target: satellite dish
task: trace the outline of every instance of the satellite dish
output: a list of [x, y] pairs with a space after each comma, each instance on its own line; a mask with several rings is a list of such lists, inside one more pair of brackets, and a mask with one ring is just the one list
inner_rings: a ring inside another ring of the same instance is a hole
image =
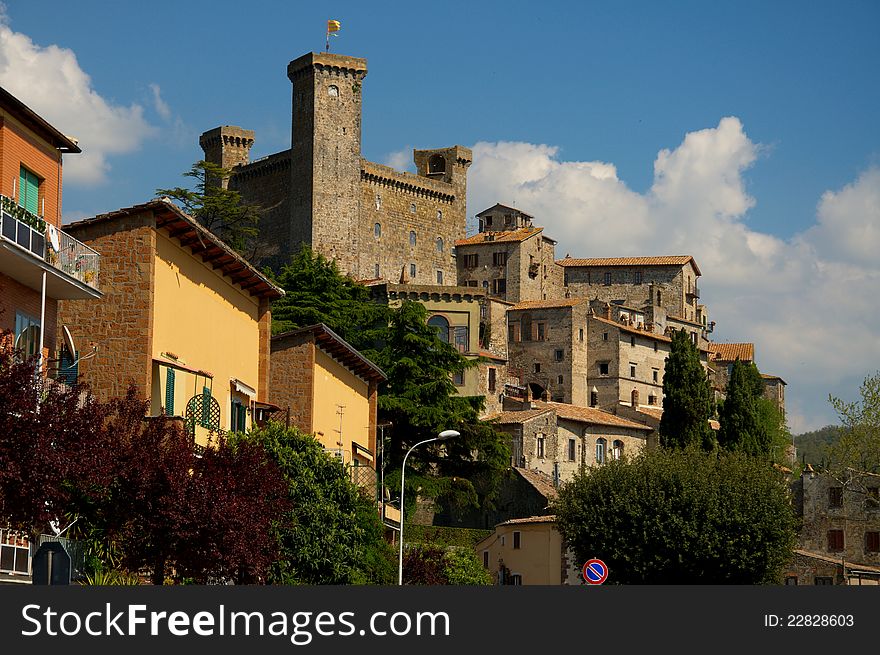
[[71, 356], [75, 356], [76, 352], [75, 345], [71, 334], [67, 326], [63, 324], [62, 329], [62, 334], [65, 345]]
[[52, 224], [47, 224], [47, 235], [51, 246], [56, 253], [60, 251], [61, 248], [60, 243], [60, 238], [58, 229]]

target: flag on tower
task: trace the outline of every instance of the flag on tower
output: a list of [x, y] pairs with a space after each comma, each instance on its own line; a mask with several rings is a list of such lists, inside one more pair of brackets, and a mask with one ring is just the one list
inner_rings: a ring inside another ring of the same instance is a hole
[[334, 36], [338, 36], [338, 32], [340, 31], [341, 27], [340, 21], [331, 19], [327, 21], [326, 44], [325, 51], [329, 53], [330, 42], [330, 38], [331, 34]]

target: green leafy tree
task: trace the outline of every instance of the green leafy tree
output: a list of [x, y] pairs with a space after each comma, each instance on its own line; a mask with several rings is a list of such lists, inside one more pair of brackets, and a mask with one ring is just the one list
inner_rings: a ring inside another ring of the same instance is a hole
[[840, 423], [840, 435], [837, 442], [828, 449], [830, 467], [838, 470], [848, 468], [869, 473], [880, 473], [880, 372], [865, 378], [859, 390], [860, 399], [849, 402], [837, 397], [829, 396], [829, 401], [837, 413]]
[[410, 585], [464, 585], [471, 586], [492, 584], [492, 576], [482, 565], [472, 548], [451, 547], [445, 548], [431, 544], [419, 544], [406, 549], [404, 556], [404, 583]]
[[696, 445], [708, 450], [714, 446], [714, 436], [708, 422], [712, 413], [712, 396], [705, 371], [700, 361], [698, 351], [685, 330], [673, 332], [670, 354], [666, 362], [663, 384], [664, 402], [659, 431], [662, 446], [682, 448], [692, 445]]
[[394, 553], [383, 539], [383, 528], [379, 519], [375, 499], [351, 483], [346, 469], [335, 459], [328, 455], [314, 437], [276, 423], [270, 423], [267, 427], [253, 432], [245, 438], [262, 444], [269, 456], [279, 467], [287, 483], [290, 509], [279, 518], [275, 528], [280, 550], [279, 559], [270, 567], [269, 582], [277, 584], [381, 584], [393, 582], [395, 571]]
[[193, 188], [178, 187], [169, 189], [157, 189], [156, 193], [161, 196], [167, 196], [176, 202], [187, 213], [243, 256], [252, 259], [258, 255], [256, 244], [259, 233], [258, 222], [262, 211], [258, 206], [244, 202], [239, 192], [225, 187], [222, 182], [230, 177], [231, 171], [218, 165], [203, 160], [194, 163], [190, 170], [182, 175], [195, 181]]
[[708, 453], [693, 447], [685, 449], [660, 449], [644, 453], [633, 459], [616, 461], [581, 474], [562, 488], [555, 508], [560, 532], [572, 544], [580, 562], [597, 556], [609, 564], [609, 582], [623, 584], [772, 584], [780, 581], [783, 567], [791, 559], [796, 537], [796, 520], [786, 479], [767, 462], [739, 453]]
[[305, 245], [301, 249], [281, 271], [276, 282], [285, 289], [286, 295], [273, 303], [273, 333], [279, 333], [320, 323], [324, 323], [345, 339], [358, 347], [370, 344], [371, 328], [387, 324], [389, 312], [387, 306], [371, 301], [369, 290], [348, 277], [341, 274], [335, 263]]

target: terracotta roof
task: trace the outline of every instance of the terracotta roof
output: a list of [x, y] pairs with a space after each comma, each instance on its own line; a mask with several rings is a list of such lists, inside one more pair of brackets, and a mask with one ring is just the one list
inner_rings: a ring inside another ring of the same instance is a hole
[[274, 284], [245, 259], [216, 236], [183, 211], [168, 198], [163, 197], [138, 205], [118, 210], [68, 224], [63, 229], [75, 236], [79, 228], [103, 222], [109, 222], [136, 214], [152, 212], [155, 220], [156, 229], [163, 229], [182, 246], [189, 247], [194, 255], [223, 275], [230, 277], [232, 281], [252, 296], [263, 297], [273, 300], [284, 296], [284, 290]]
[[271, 337], [272, 350], [281, 349], [280, 342], [288, 338], [309, 333], [313, 335], [316, 344], [334, 359], [342, 364], [367, 381], [384, 382], [387, 378], [386, 374], [378, 367], [323, 323], [314, 325], [286, 332]]
[[512, 212], [520, 214], [529, 218], [534, 218], [525, 212], [514, 207], [511, 207], [500, 203], [496, 203], [495, 205], [476, 214], [476, 216], [481, 216], [490, 212], [496, 209], [501, 209], [508, 210]]
[[553, 483], [552, 477], [547, 474], [537, 470], [518, 467], [512, 467], [514, 471], [527, 481], [535, 490], [549, 501], [554, 500], [558, 497], [558, 492]]
[[621, 331], [668, 343], [671, 343], [671, 338], [664, 335], [660, 335], [646, 330], [640, 330], [637, 328], [632, 326], [624, 325], [615, 321], [604, 318], [594, 314], [592, 318], [606, 324], [619, 328]]
[[734, 361], [737, 359], [744, 361], [754, 361], [754, 343], [710, 343], [708, 347], [709, 352], [713, 354], [715, 360], [724, 361]]
[[763, 379], [770, 380], [777, 380], [782, 383], [782, 384], [787, 386], [787, 384], [784, 379], [778, 376], [767, 374], [762, 373], [761, 376]]
[[[799, 555], [838, 565], [842, 564], [840, 557], [835, 557], [820, 553], [813, 552], [795, 548], [794, 552]], [[856, 570], [860, 570], [875, 573], [880, 573], [880, 568], [873, 566], [858, 563], [847, 560], [846, 564], [846, 568], [851, 571]]]
[[556, 515], [546, 515], [544, 516], [536, 516], [524, 518], [517, 518], [506, 521], [497, 525], [496, 527], [506, 525], [526, 524], [535, 523], [556, 523]]
[[626, 257], [606, 258], [574, 258], [568, 257], [555, 261], [559, 265], [567, 267], [603, 267], [626, 266], [659, 266], [692, 264], [697, 275], [701, 275], [698, 265], [692, 256], [683, 256]]
[[618, 427], [646, 431], [652, 431], [651, 427], [631, 421], [594, 407], [582, 407], [564, 403], [536, 401], [534, 404], [538, 407], [555, 410], [558, 417], [590, 424]]
[[505, 362], [508, 361], [508, 358], [483, 350], [478, 351], [479, 356], [497, 361], [501, 361]]
[[509, 424], [519, 424], [537, 417], [550, 411], [547, 407], [540, 409], [536, 409], [512, 411], [505, 411], [487, 417], [483, 420], [495, 422], [502, 425]]
[[[511, 231], [479, 233], [470, 237], [455, 242], [455, 246], [475, 245], [501, 243], [521, 242], [543, 231], [543, 227], [531, 227], [529, 228], [522, 228]], [[491, 236], [491, 238], [486, 237]]]
[[544, 300], [524, 301], [516, 304], [509, 309], [512, 311], [528, 309], [553, 308], [571, 307], [587, 303], [589, 299], [581, 298], [571, 298], [573, 299], [549, 300]]

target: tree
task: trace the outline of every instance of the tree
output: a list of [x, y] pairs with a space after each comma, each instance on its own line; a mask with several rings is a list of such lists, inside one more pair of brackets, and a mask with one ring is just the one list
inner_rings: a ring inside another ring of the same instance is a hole
[[580, 562], [599, 556], [610, 568], [609, 582], [624, 584], [771, 584], [781, 581], [782, 568], [791, 559], [796, 537], [796, 522], [786, 479], [767, 462], [738, 453], [706, 453], [694, 446], [686, 449], [660, 449], [643, 453], [631, 460], [616, 461], [580, 474], [562, 488], [555, 509], [560, 533], [572, 544]]
[[404, 554], [404, 585], [492, 585], [492, 576], [482, 565], [473, 549], [458, 547], [443, 547], [427, 544], [419, 544], [407, 548]]
[[840, 435], [837, 443], [830, 446], [828, 451], [831, 468], [839, 469], [848, 468], [869, 473], [880, 473], [880, 372], [865, 378], [859, 390], [860, 400], [849, 402], [837, 397], [829, 396], [829, 401], [837, 413], [840, 423]]
[[726, 391], [726, 396], [719, 413], [720, 428], [718, 434], [718, 445], [728, 450], [738, 450], [754, 456], [764, 456], [770, 453], [769, 433], [762, 426], [759, 414], [758, 400], [763, 397], [763, 382], [754, 363], [745, 363], [738, 359], [733, 363]]
[[314, 437], [276, 423], [271, 423], [268, 427], [253, 432], [248, 437], [261, 445], [281, 470], [287, 486], [288, 510], [280, 515], [275, 527], [275, 535], [279, 545], [279, 557], [270, 568], [269, 581], [276, 584], [384, 584], [393, 580], [395, 570], [393, 553], [382, 537], [383, 528], [379, 519], [375, 499], [351, 483], [345, 468], [335, 459], [328, 455]]
[[222, 182], [230, 177], [231, 171], [216, 164], [202, 160], [194, 163], [190, 170], [182, 175], [196, 180], [193, 189], [180, 187], [168, 189], [157, 189], [156, 193], [161, 196], [167, 196], [178, 203], [183, 210], [226, 243], [245, 257], [253, 259], [256, 255], [256, 240], [259, 234], [258, 222], [262, 211], [258, 206], [244, 202], [239, 192], [225, 187]]
[[700, 361], [698, 351], [685, 330], [673, 332], [670, 354], [667, 359], [663, 382], [663, 412], [659, 428], [661, 445], [680, 448], [695, 445], [710, 450], [714, 444], [714, 437], [708, 422], [711, 416], [712, 396], [705, 371]]
[[389, 312], [387, 306], [371, 301], [369, 289], [340, 273], [335, 263], [304, 245], [278, 275], [277, 282], [285, 291], [285, 296], [274, 302], [272, 307], [273, 333], [279, 333], [320, 323], [324, 323], [345, 339], [358, 347], [366, 345], [372, 346], [370, 329], [387, 324]]

